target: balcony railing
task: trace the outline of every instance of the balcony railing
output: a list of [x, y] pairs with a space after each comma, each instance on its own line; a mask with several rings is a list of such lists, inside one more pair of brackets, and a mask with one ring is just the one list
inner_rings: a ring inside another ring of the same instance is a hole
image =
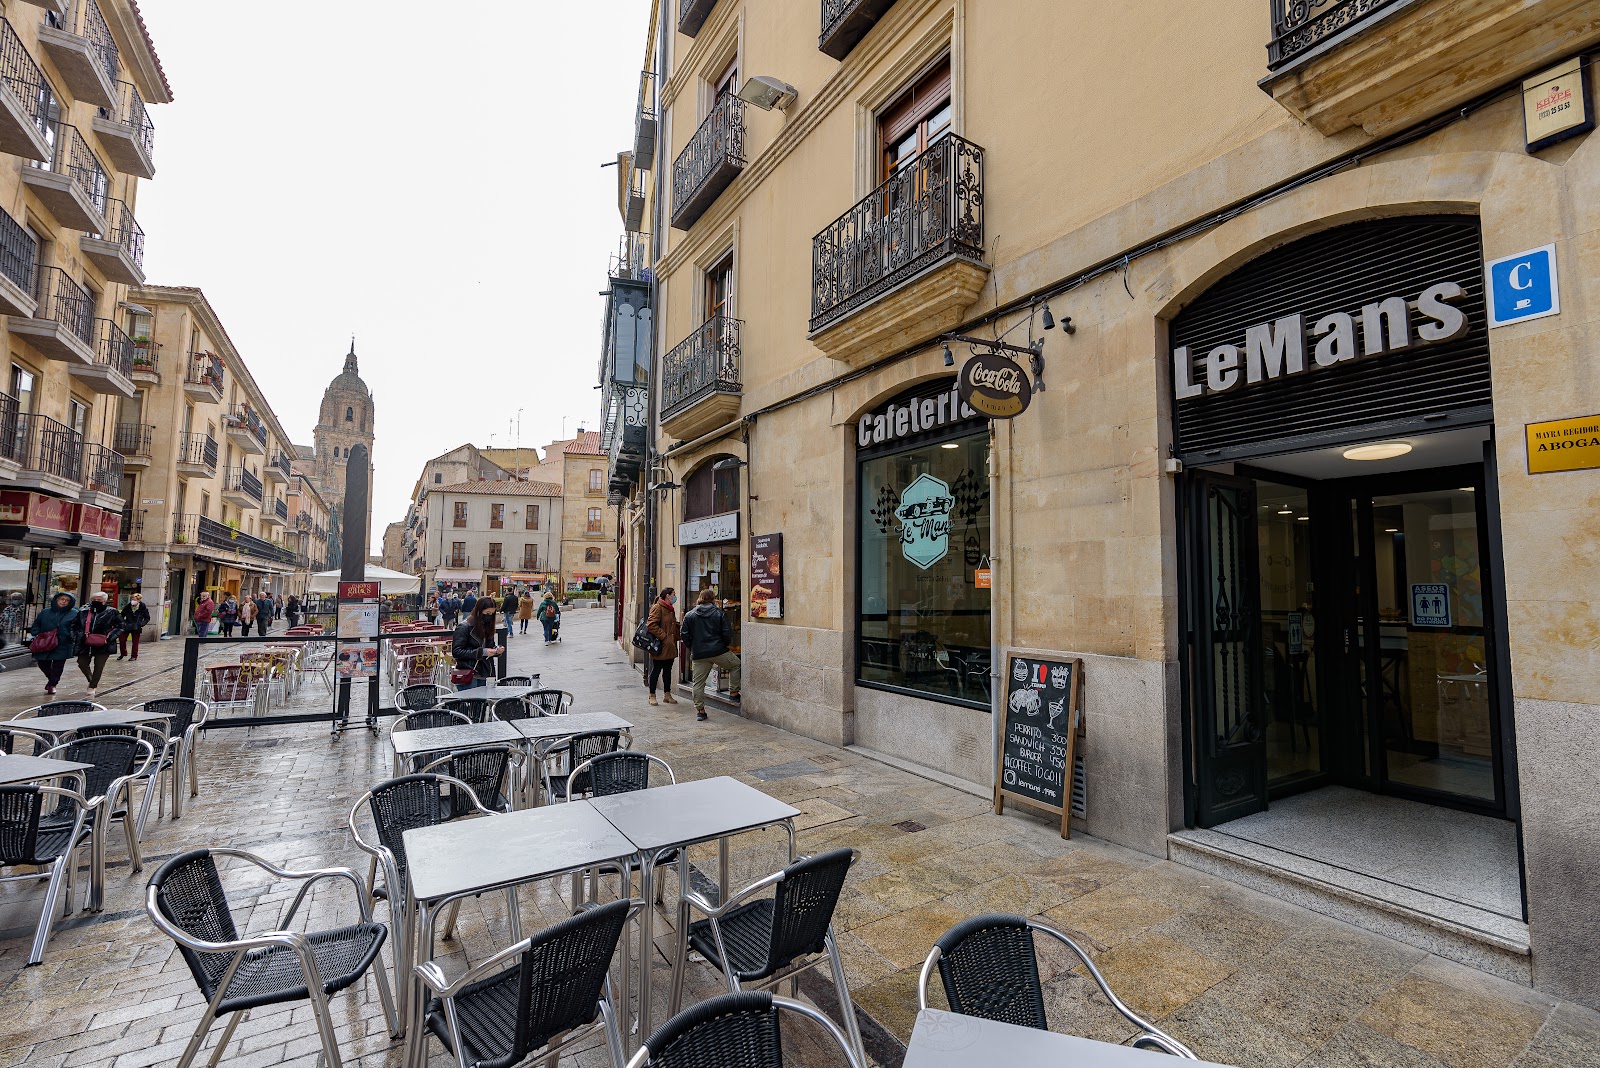
[[142, 145], [147, 156], [153, 157], [154, 127], [145, 104], [136, 87], [131, 82], [118, 82], [118, 106], [114, 109], [101, 109], [103, 117], [120, 125], [128, 127], [133, 137]]
[[8, 19], [0, 18], [0, 81], [9, 89], [28, 117], [37, 128], [41, 138], [48, 137], [49, 121], [46, 109], [45, 79], [39, 67]]
[[133, 369], [133, 342], [126, 333], [111, 320], [101, 319], [96, 321], [98, 328], [98, 336], [95, 344], [96, 364], [117, 372], [126, 377], [130, 377]]
[[120, 540], [125, 543], [130, 542], [142, 542], [144, 538], [144, 527], [146, 511], [142, 510], [135, 511], [130, 509], [125, 509], [121, 514]]
[[716, 393], [740, 393], [742, 389], [740, 377], [740, 332], [743, 321], [715, 316], [665, 356], [663, 367], [662, 390], [662, 419], [668, 419]]
[[235, 405], [224, 418], [226, 423], [231, 428], [248, 430], [264, 447], [267, 439], [267, 430], [259, 414], [249, 404], [241, 403]]
[[29, 166], [67, 176], [104, 220], [108, 206], [109, 179], [107, 170], [93, 151], [77, 127], [63, 122], [56, 125], [51, 160], [47, 162], [30, 161]]
[[203, 466], [214, 473], [218, 462], [218, 444], [215, 438], [206, 433], [189, 433], [180, 437], [176, 462], [181, 465]]
[[655, 100], [656, 92], [656, 76], [647, 70], [641, 74], [633, 151], [633, 166], [640, 170], [650, 170], [653, 166], [659, 126]]
[[1269, 45], [1269, 69], [1276, 69], [1350, 28], [1372, 17], [1382, 10], [1393, 5], [1398, 0], [1271, 0], [1271, 12], [1273, 37]]
[[821, 0], [821, 28], [818, 41], [819, 50], [834, 59], [843, 60], [893, 5], [894, 0]]
[[121, 247], [137, 267], [142, 270], [145, 236], [128, 205], [123, 200], [107, 199], [104, 210], [110, 227], [103, 238]]
[[486, 567], [491, 570], [504, 570], [503, 557], [495, 554], [489, 554], [487, 557]]
[[134, 423], [118, 423], [115, 427], [113, 437], [114, 446], [121, 454], [142, 457], [150, 457], [152, 449], [154, 425]]
[[453, 568], [466, 568], [471, 566], [471, 557], [468, 555], [452, 555], [447, 558], [448, 562], [444, 565]]
[[274, 456], [270, 462], [270, 466], [276, 470], [286, 479], [292, 477], [292, 462], [286, 455], [279, 453]]
[[308, 513], [302, 512], [296, 515], [295, 520], [295, 526], [298, 531], [311, 532], [314, 526], [314, 521]]
[[524, 571], [537, 571], [539, 568], [539, 561], [536, 553], [525, 553], [522, 559], [521, 566]]
[[189, 365], [185, 378], [186, 384], [194, 386], [204, 385], [213, 389], [219, 400], [224, 391], [224, 374], [223, 363], [219, 357], [209, 352], [195, 352], [190, 355]]
[[133, 371], [151, 374], [159, 374], [159, 354], [160, 344], [146, 339], [132, 338], [131, 343], [131, 352]]
[[41, 267], [36, 270], [37, 282], [34, 295], [38, 305], [36, 317], [43, 320], [53, 320], [88, 346], [94, 346], [94, 303], [88, 290], [75, 281], [60, 267]]
[[113, 85], [118, 82], [118, 49], [106, 19], [95, 0], [72, 0], [64, 17], [50, 15], [49, 20], [52, 25], [86, 39], [95, 55], [99, 65]]
[[16, 398], [8, 394], [0, 393], [0, 458], [12, 462], [20, 462], [24, 454], [24, 440], [18, 424], [19, 403]]
[[176, 514], [174, 518], [174, 542], [236, 552], [268, 561], [294, 566], [297, 561], [293, 550], [247, 534], [204, 516], [192, 514]]
[[34, 288], [37, 253], [37, 241], [9, 214], [0, 209], [0, 273], [25, 292], [31, 292]]
[[274, 502], [273, 514], [282, 522], [286, 524], [288, 519], [288, 510], [286, 500], [279, 499]]
[[955, 255], [981, 261], [984, 251], [984, 150], [956, 135], [945, 135], [814, 238], [811, 331], [816, 332], [851, 313], [942, 260]]
[[718, 0], [680, 0], [679, 21], [678, 28], [679, 32], [692, 38], [698, 34]]
[[80, 436], [71, 428], [49, 417], [37, 414], [19, 414], [17, 418], [18, 459], [24, 470], [57, 477], [74, 482], [81, 481], [82, 442]]
[[675, 162], [672, 175], [673, 209], [672, 226], [686, 231], [707, 210], [717, 197], [742, 171], [745, 165], [744, 142], [744, 101], [730, 94], [717, 102]]
[[124, 465], [123, 457], [113, 449], [101, 444], [88, 444], [83, 447], [83, 458], [81, 466], [82, 480], [87, 491], [115, 495], [120, 494]]
[[222, 492], [227, 493], [239, 493], [252, 499], [259, 505], [263, 499], [263, 487], [260, 478], [244, 467], [227, 468], [223, 476]]

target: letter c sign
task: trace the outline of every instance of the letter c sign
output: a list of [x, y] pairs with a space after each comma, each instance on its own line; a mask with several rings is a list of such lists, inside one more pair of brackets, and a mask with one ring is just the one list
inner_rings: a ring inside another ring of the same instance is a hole
[[1490, 261], [1486, 265], [1489, 320], [1490, 327], [1498, 327], [1560, 313], [1560, 307], [1555, 245], [1549, 244], [1536, 249]]

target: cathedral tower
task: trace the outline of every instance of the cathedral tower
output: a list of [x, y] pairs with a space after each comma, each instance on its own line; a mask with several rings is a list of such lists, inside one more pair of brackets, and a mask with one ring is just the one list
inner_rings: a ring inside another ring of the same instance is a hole
[[[344, 529], [348, 524], [342, 512], [349, 449], [356, 444], [366, 445], [369, 458], [369, 487], [371, 483], [371, 458], [374, 440], [375, 413], [372, 395], [359, 373], [353, 337], [350, 350], [345, 359], [342, 372], [331, 381], [324, 393], [314, 434], [314, 477], [319, 490], [330, 506], [330, 559], [339, 560]], [[370, 531], [370, 495], [369, 512], [355, 521]], [[333, 535], [336, 530], [339, 536], [336, 544]]]

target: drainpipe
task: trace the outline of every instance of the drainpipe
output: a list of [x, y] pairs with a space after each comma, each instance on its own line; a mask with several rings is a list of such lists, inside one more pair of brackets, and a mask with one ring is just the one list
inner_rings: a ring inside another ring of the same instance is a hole
[[[1002, 652], [1008, 639], [1014, 634], [1012, 585], [1014, 573], [1010, 558], [1012, 547], [1012, 502], [1009, 477], [1002, 482], [1000, 469], [1002, 455], [1009, 459], [1012, 432], [1010, 421], [992, 419], [988, 460], [991, 508], [990, 568], [991, 572], [991, 663], [990, 674], [991, 696], [991, 750], [989, 763], [991, 775], [997, 775], [1003, 717], [1001, 704], [1002, 678], [1004, 668]], [[1006, 614], [1006, 627], [1001, 626], [1002, 606]]]

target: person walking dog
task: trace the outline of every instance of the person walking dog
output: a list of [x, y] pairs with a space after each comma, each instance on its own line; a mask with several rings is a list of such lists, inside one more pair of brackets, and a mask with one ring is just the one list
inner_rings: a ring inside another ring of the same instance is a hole
[[742, 670], [740, 658], [730, 650], [732, 630], [725, 614], [715, 603], [715, 592], [708, 587], [700, 590], [696, 606], [685, 615], [681, 627], [682, 636], [690, 648], [693, 681], [692, 696], [697, 720], [707, 720], [704, 704], [706, 682], [713, 667], [731, 673], [729, 698], [739, 701]]
[[70, 594], [62, 592], [52, 596], [49, 606], [39, 612], [29, 628], [31, 639], [29, 646], [31, 654], [46, 680], [45, 695], [55, 694], [67, 661], [76, 656], [81, 633], [80, 613], [76, 609], [76, 599]]
[[662, 591], [649, 613], [646, 624], [648, 632], [661, 642], [660, 650], [651, 653], [647, 683], [649, 692], [648, 704], [657, 705], [656, 688], [659, 680], [663, 687], [663, 700], [670, 705], [678, 703], [673, 694], [672, 670], [677, 658], [681, 628], [675, 612], [676, 594], [674, 588], [668, 587]]
[[83, 609], [80, 627], [83, 637], [77, 656], [78, 665], [88, 684], [88, 696], [92, 698], [96, 696], [105, 666], [122, 630], [121, 614], [109, 605], [107, 595], [102, 591], [96, 591], [91, 596], [89, 604]]
[[[118, 638], [118, 661], [127, 658], [134, 662], [138, 659], [143, 628], [151, 622], [150, 610], [144, 605], [141, 593], [133, 593], [129, 602], [121, 610], [123, 629]], [[128, 645], [131, 638], [132, 656], [128, 658]]]

